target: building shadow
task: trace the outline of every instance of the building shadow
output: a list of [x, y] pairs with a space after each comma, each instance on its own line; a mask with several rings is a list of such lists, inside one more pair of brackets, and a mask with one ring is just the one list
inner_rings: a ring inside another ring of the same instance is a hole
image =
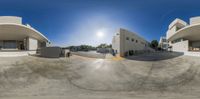
[[170, 59], [184, 55], [184, 53], [182, 52], [156, 52], [154, 53], [150, 53], [146, 54], [148, 53], [143, 54], [130, 56], [124, 58], [131, 60], [144, 61], [157, 61]]

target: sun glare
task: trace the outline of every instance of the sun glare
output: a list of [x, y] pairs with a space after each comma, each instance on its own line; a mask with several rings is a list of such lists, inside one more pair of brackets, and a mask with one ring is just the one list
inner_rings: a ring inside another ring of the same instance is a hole
[[104, 37], [104, 32], [100, 31], [99, 31], [96, 33], [97, 37], [101, 38]]

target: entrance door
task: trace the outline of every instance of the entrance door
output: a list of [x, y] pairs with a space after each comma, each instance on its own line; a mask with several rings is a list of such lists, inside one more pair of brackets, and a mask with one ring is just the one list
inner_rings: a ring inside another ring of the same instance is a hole
[[24, 45], [23, 41], [17, 41], [17, 46], [18, 50], [24, 50]]
[[20, 42], [19, 46], [20, 48], [18, 49], [23, 50], [24, 50], [24, 47], [23, 42]]

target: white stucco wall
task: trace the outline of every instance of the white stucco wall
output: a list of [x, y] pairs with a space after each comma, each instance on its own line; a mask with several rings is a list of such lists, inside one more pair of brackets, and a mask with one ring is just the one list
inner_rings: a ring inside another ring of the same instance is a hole
[[176, 18], [175, 20], [171, 22], [168, 28], [168, 30], [166, 34], [167, 38], [168, 39], [173, 36], [173, 35], [177, 33], [177, 28], [179, 28], [180, 29], [185, 27], [186, 25], [187, 27], [187, 23], [184, 21], [180, 19]]
[[37, 40], [33, 38], [29, 38], [31, 37], [27, 38], [28, 43], [27, 41], [28, 45], [28, 50], [36, 50], [38, 47], [38, 40]]
[[190, 41], [186, 40], [184, 41], [183, 41], [175, 43], [172, 44], [172, 50], [178, 52], [184, 52], [188, 51], [189, 47], [189, 42]]
[[21, 17], [9, 16], [0, 16], [0, 24], [5, 23], [9, 23], [22, 24], [22, 18]]
[[173, 27], [167, 31], [167, 39], [174, 35], [176, 32], [176, 26]]
[[121, 36], [117, 35], [113, 37], [112, 42], [112, 47], [115, 51], [116, 53], [116, 50], [118, 54], [119, 53], [120, 47], [120, 37]]
[[[153, 50], [149, 47], [148, 46], [148, 42], [146, 40], [139, 36], [137, 34], [124, 29], [121, 29], [117, 32], [120, 34], [113, 37], [115, 38], [112, 38], [116, 41], [113, 43], [112, 44], [114, 50], [116, 50], [117, 49], [119, 54], [121, 55], [119, 56], [124, 56], [125, 52], [129, 52], [131, 50], [136, 51], [151, 50]], [[127, 36], [130, 39], [128, 40], [127, 41]], [[133, 38], [133, 42], [132, 40]], [[137, 43], [136, 41], [137, 39]], [[145, 45], [146, 43], [146, 47]]]
[[[146, 41], [139, 37], [135, 34], [125, 31], [122, 31], [121, 34], [123, 34], [123, 39], [124, 39], [122, 43], [124, 44], [124, 51], [135, 50], [144, 50], [145, 45], [140, 42], [142, 42], [146, 44]], [[129, 39], [130, 40], [126, 40], [127, 36]], [[131, 40], [134, 39], [134, 41]], [[137, 39], [137, 43], [136, 41]]]
[[175, 26], [182, 27], [186, 26], [188, 24], [186, 22], [180, 19], [176, 18], [175, 20], [171, 22], [168, 28], [169, 30], [173, 27]]
[[200, 24], [200, 17], [194, 17], [190, 18], [190, 25], [199, 24]]

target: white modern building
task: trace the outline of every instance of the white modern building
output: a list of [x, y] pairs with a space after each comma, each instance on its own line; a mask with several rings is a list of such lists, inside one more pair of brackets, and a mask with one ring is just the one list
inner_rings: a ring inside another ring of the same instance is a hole
[[200, 51], [200, 17], [192, 17], [194, 18], [190, 18], [189, 24], [182, 20], [177, 18], [169, 25], [168, 30], [166, 34], [167, 34], [167, 39], [169, 43], [169, 47], [170, 47], [172, 51], [188, 53], [189, 52], [196, 52]]
[[167, 50], [168, 48], [168, 43], [166, 37], [160, 37], [159, 43], [159, 47], [163, 50]]
[[35, 51], [39, 48], [48, 46], [50, 43], [50, 41], [41, 33], [29, 25], [27, 23], [26, 25], [22, 24], [22, 19], [21, 17], [9, 16], [0, 16], [0, 51], [8, 50], [25, 51]]
[[154, 50], [149, 47], [149, 42], [144, 39], [136, 34], [136, 33], [131, 32], [125, 29], [120, 28], [119, 30], [113, 38], [112, 41], [112, 47], [115, 52], [121, 56], [127, 56], [131, 54], [129, 53], [141, 53], [145, 51], [150, 51]]

